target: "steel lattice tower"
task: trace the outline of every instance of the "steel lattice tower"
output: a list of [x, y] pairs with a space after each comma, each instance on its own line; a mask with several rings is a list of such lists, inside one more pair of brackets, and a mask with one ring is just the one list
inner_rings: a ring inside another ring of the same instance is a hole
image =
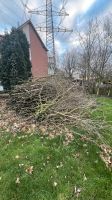
[[52, 2], [52, 0], [46, 0], [46, 45], [49, 51], [49, 65], [50, 69], [56, 70], [55, 69], [56, 65], [55, 54], [55, 47], [54, 34], [54, 30], [53, 17]]
[[35, 10], [29, 10], [29, 13], [40, 15], [41, 15], [45, 16], [46, 22], [45, 21], [45, 26], [40, 27], [38, 26], [36, 27], [37, 31], [47, 32], [46, 33], [46, 45], [48, 50], [49, 64], [49, 68], [51, 72], [51, 73], [55, 72], [56, 66], [55, 49], [55, 36], [54, 38], [55, 32], [71, 32], [74, 30], [70, 30], [65, 28], [60, 28], [60, 26], [54, 27], [54, 16], [60, 16], [60, 17], [64, 16], [68, 16], [68, 15], [65, 10], [64, 5], [60, 11], [54, 10], [53, 7], [52, 0], [46, 0], [46, 3], [43, 10], [33, 9]]

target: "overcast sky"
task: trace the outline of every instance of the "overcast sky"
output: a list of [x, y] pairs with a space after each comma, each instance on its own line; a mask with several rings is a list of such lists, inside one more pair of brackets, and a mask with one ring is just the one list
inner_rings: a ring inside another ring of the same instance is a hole
[[[65, 0], [66, 4], [66, 11], [70, 14], [64, 20], [62, 26], [74, 30], [74, 33], [70, 34], [57, 34], [56, 37], [55, 41], [56, 47], [59, 51], [59, 53], [63, 53], [65, 49], [76, 46], [78, 44], [76, 38], [75, 33], [75, 29], [78, 25], [78, 27], [83, 30], [83, 28], [87, 22], [90, 18], [98, 16], [102, 17], [112, 11], [112, 0]], [[30, 16], [32, 15], [28, 13], [26, 8], [26, 15], [21, 2], [21, 0], [0, 0], [0, 34], [2, 34], [5, 30], [9, 30], [13, 26], [17, 26], [23, 23], [28, 19], [31, 18], [32, 21], [34, 25], [40, 25], [42, 26], [45, 20], [45, 18], [41, 16]], [[38, 8], [43, 9], [44, 7], [45, 0], [22, 0], [25, 4], [28, 2], [28, 8], [31, 9]], [[63, 0], [53, 0], [53, 5], [58, 8], [56, 8], [56, 10], [60, 9], [62, 4]], [[58, 19], [54, 18], [55, 24], [57, 24], [58, 26], [59, 21], [59, 17]], [[45, 34], [41, 33], [42, 38], [45, 42]]]

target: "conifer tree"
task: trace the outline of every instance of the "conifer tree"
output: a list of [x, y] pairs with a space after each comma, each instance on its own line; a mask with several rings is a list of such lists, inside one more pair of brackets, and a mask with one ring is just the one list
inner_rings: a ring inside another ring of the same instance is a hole
[[31, 78], [31, 65], [29, 57], [29, 45], [26, 37], [24, 33], [21, 31], [14, 28], [13, 28], [10, 34], [6, 34], [3, 39], [0, 46], [0, 52], [1, 56], [0, 63], [0, 79], [3, 86], [5, 90], [10, 90], [14, 86], [21, 83], [25, 80], [27, 80], [30, 76]]

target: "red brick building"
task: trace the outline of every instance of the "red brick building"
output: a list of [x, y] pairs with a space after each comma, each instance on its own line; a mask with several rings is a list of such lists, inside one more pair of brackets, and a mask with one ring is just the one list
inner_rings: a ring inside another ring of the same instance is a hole
[[19, 27], [20, 31], [21, 29], [25, 34], [27, 38], [29, 44], [29, 48], [30, 58], [32, 66], [32, 76], [35, 77], [43, 77], [48, 75], [48, 60], [47, 51], [48, 51], [40, 37], [34, 27], [31, 21], [30, 20], [28, 21]]

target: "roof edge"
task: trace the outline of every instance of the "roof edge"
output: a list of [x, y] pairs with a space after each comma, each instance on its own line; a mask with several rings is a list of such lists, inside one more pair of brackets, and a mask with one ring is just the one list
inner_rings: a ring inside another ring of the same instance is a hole
[[32, 20], [29, 20], [27, 21], [23, 24], [17, 28], [17, 30], [21, 30], [24, 26], [28, 24], [31, 25], [31, 26], [33, 29], [36, 35], [40, 41], [42, 45], [43, 49], [44, 48], [47, 52], [48, 50], [44, 43], [40, 37], [33, 24], [31, 21]]

